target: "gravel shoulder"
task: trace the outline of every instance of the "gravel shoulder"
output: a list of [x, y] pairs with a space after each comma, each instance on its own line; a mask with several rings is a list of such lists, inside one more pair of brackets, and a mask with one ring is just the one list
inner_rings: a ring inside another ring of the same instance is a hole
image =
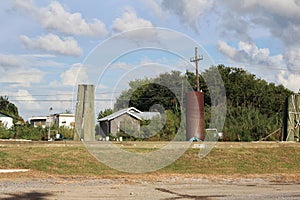
[[276, 174], [278, 175], [261, 175], [241, 176], [237, 175], [229, 176], [219, 176], [179, 175], [175, 174], [135, 175], [102, 177], [58, 176], [51, 176], [44, 174], [37, 175], [30, 177], [24, 174], [19, 173], [19, 177], [9, 178], [9, 176], [0, 178], [0, 199], [161, 199], [165, 200], [180, 199], [300, 199], [300, 179], [298, 175]]

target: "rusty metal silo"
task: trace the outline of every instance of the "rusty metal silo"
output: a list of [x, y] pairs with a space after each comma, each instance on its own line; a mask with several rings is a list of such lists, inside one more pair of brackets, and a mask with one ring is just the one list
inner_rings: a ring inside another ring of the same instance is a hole
[[204, 119], [204, 93], [202, 92], [188, 92], [186, 95], [187, 110], [186, 111], [186, 138], [188, 142], [191, 138], [196, 138], [202, 140], [200, 141], [204, 141], [205, 126]]

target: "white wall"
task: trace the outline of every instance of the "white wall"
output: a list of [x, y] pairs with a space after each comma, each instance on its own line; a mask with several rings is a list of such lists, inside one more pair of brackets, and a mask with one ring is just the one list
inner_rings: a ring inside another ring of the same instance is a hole
[[[59, 117], [58, 123], [59, 127], [63, 127], [74, 128], [75, 118], [76, 117], [72, 115], [68, 115], [60, 114]], [[71, 123], [73, 123], [73, 126], [71, 126]]]
[[2, 126], [6, 127], [8, 129], [12, 127], [13, 125], [13, 118], [9, 117], [2, 116], [1, 118], [0, 116], [0, 121], [2, 122]]

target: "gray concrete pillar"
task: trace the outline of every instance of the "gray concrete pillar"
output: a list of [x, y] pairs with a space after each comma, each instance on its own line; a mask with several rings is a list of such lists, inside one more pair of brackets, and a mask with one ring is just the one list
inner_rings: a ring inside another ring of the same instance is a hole
[[74, 140], [79, 141], [81, 138], [85, 141], [95, 141], [95, 121], [94, 100], [94, 85], [78, 85], [77, 104], [76, 104], [75, 125], [75, 129]]

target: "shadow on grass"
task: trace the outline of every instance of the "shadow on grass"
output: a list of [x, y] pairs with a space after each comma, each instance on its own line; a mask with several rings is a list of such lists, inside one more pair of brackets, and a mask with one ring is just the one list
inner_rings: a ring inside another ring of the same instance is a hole
[[32, 200], [30, 199], [39, 200], [45, 200], [47, 197], [54, 196], [52, 193], [44, 192], [38, 192], [32, 191], [34, 192], [18, 193], [7, 193], [6, 195], [10, 196], [9, 197], [1, 198], [4, 200], [15, 200], [19, 199], [24, 200]]
[[162, 200], [170, 200], [185, 199], [202, 200], [208, 200], [213, 198], [222, 197], [227, 197], [224, 195], [213, 195], [207, 196], [203, 195], [203, 196], [190, 195], [184, 194], [180, 194], [176, 192], [171, 191], [163, 188], [155, 188], [156, 190], [166, 193], [177, 195], [177, 197], [166, 198]]

